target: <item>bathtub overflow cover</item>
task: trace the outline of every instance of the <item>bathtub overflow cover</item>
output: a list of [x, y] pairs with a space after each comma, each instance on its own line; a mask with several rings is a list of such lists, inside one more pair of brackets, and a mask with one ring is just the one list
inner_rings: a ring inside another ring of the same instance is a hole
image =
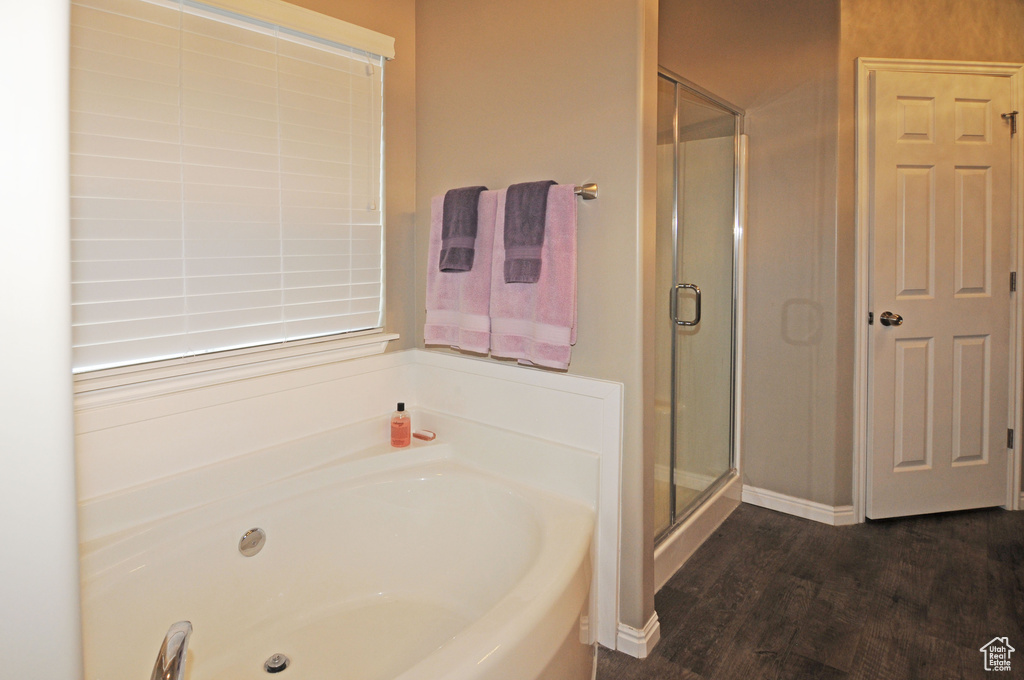
[[264, 668], [267, 673], [278, 673], [286, 669], [290, 662], [289, 658], [282, 654], [274, 654], [264, 663]]
[[239, 541], [238, 549], [243, 556], [250, 557], [258, 554], [264, 545], [266, 538], [265, 532], [259, 528], [253, 528], [246, 532]]

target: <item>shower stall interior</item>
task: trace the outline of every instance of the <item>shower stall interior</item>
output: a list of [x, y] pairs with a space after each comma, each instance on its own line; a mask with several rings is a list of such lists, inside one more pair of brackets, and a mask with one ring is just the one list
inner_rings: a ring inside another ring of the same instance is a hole
[[669, 537], [679, 525], [736, 474], [737, 300], [741, 227], [741, 152], [742, 111], [718, 99], [664, 69], [659, 74], [658, 105], [656, 275], [657, 324], [655, 350], [658, 373], [655, 388], [655, 529], [658, 542]]

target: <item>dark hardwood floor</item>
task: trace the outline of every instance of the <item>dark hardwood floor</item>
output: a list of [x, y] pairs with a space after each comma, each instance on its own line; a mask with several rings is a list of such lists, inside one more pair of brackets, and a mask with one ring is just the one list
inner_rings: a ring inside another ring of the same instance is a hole
[[[600, 648], [597, 680], [834, 680], [947, 680], [965, 678], [1024, 678], [1024, 513], [993, 509], [889, 520], [836, 528], [745, 504], [740, 506], [655, 597], [662, 639], [644, 661]], [[980, 648], [995, 637], [1006, 636], [1017, 651], [1011, 655], [1012, 672], [987, 673]]]

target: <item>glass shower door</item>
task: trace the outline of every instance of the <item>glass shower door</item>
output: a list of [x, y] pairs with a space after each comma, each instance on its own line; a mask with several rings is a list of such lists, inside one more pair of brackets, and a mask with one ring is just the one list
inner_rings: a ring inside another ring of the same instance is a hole
[[738, 113], [663, 74], [659, 81], [658, 213], [656, 277], [659, 295], [665, 306], [656, 343], [660, 378], [655, 387], [657, 416], [655, 502], [658, 534], [665, 535], [734, 472], [733, 454], [735, 322], [736, 216]]

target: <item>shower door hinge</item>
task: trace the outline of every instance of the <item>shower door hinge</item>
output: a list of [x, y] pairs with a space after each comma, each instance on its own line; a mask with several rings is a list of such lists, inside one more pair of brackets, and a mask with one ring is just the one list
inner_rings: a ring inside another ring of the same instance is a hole
[[1001, 118], [1010, 122], [1010, 131], [1011, 137], [1015, 135], [1017, 131], [1017, 117], [1019, 113], [1017, 110], [1010, 112], [1001, 114]]
[[1010, 272], [1010, 291], [1014, 293], [1017, 289], [1017, 276], [1016, 272]]
[[1008, 429], [1007, 436], [1007, 449], [1014, 449], [1014, 430], [1012, 429]]

